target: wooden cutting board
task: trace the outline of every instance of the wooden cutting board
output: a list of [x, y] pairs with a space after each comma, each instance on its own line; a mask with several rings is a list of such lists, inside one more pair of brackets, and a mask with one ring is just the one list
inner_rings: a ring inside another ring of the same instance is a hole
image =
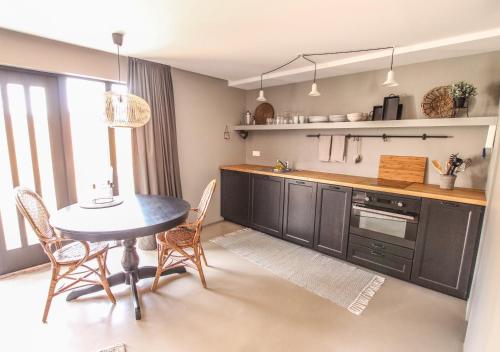
[[387, 180], [393, 180], [417, 183], [424, 183], [425, 174], [427, 162], [427, 157], [405, 156], [382, 155], [380, 156], [378, 177]]

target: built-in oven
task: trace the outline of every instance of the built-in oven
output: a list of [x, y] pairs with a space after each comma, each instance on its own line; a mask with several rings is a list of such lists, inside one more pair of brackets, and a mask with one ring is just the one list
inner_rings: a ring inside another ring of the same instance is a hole
[[418, 225], [421, 202], [420, 198], [410, 197], [404, 197], [392, 194], [359, 190], [353, 190], [350, 226], [350, 233], [380, 241], [414, 249]]

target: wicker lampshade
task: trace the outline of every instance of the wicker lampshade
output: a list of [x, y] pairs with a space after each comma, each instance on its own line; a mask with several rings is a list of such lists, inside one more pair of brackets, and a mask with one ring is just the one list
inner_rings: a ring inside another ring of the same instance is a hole
[[134, 128], [144, 126], [150, 119], [151, 115], [151, 111], [148, 103], [142, 98], [132, 94], [121, 94], [109, 91], [105, 93], [105, 115], [106, 121], [109, 127], [119, 127]]

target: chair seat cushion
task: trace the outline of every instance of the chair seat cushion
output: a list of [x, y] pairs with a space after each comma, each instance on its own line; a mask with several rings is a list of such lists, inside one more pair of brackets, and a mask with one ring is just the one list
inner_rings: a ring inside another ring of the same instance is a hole
[[157, 239], [160, 243], [163, 242], [170, 243], [176, 246], [181, 247], [192, 247], [196, 231], [194, 229], [183, 227], [177, 227], [168, 231], [157, 235]]
[[[72, 242], [53, 252], [53, 254], [58, 263], [67, 264], [79, 261], [84, 257], [85, 253], [85, 247], [79, 242]], [[104, 252], [108, 249], [109, 245], [107, 242], [89, 242], [89, 259], [95, 258], [93, 257]]]

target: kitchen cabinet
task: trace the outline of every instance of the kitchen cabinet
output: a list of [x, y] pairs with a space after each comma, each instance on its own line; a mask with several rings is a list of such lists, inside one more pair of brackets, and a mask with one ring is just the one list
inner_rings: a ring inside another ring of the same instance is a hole
[[249, 226], [250, 185], [250, 175], [251, 174], [233, 171], [221, 170], [221, 214], [224, 219], [245, 226]]
[[281, 177], [276, 177], [264, 175], [252, 174], [251, 179], [250, 219], [250, 226], [255, 229], [277, 237], [282, 237], [283, 210], [284, 196], [284, 179]]
[[347, 258], [351, 262], [401, 279], [409, 280], [412, 266], [413, 250], [381, 241], [352, 234], [350, 234]]
[[467, 298], [474, 265], [483, 213], [483, 207], [459, 203], [427, 199], [423, 199], [412, 270], [411, 280], [417, 284], [461, 298]]
[[351, 188], [319, 183], [317, 191], [315, 225], [314, 244], [314, 248], [319, 251], [330, 255], [345, 259], [347, 250], [352, 190]]
[[284, 211], [283, 238], [301, 245], [309, 247], [313, 246], [314, 231], [317, 183], [299, 180], [287, 179], [285, 182], [285, 198]]

